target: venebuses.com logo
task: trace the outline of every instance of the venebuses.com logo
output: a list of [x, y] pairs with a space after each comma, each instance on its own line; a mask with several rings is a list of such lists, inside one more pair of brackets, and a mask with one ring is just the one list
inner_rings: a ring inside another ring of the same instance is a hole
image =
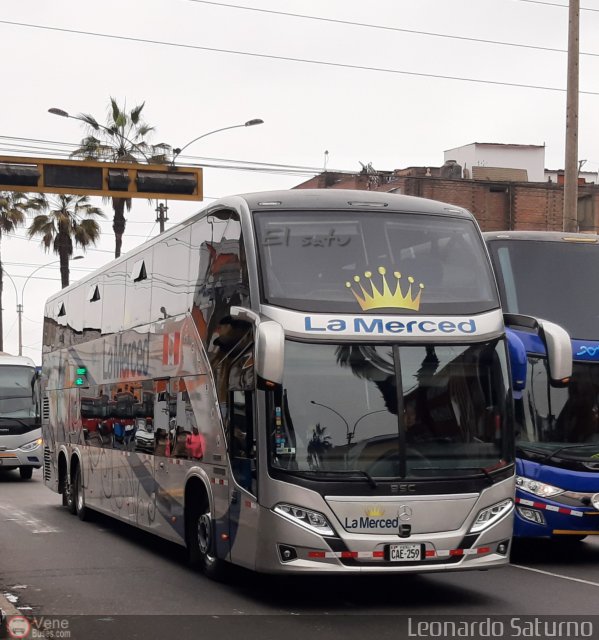
[[67, 639], [71, 638], [71, 632], [69, 626], [69, 621], [65, 618], [55, 618], [42, 616], [29, 619], [24, 616], [18, 615], [7, 617], [6, 626], [9, 638], [16, 640], [44, 639]]

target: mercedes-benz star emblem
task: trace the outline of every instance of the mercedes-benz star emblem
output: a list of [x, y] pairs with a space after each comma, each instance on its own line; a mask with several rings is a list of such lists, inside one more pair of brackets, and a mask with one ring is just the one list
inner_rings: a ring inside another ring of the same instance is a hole
[[401, 505], [399, 508], [398, 515], [399, 519], [403, 521], [406, 521], [411, 519], [413, 512], [411, 508], [406, 505]]

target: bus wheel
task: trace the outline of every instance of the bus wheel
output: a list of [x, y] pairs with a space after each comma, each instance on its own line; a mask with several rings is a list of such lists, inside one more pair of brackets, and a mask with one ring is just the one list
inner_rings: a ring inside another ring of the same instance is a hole
[[19, 467], [20, 478], [23, 480], [29, 480], [32, 478], [33, 472], [33, 467]]
[[73, 501], [76, 513], [80, 520], [85, 521], [88, 517], [89, 512], [85, 505], [84, 493], [80, 466], [77, 467], [73, 484]]
[[189, 562], [191, 566], [200, 568], [205, 575], [211, 579], [219, 581], [225, 579], [225, 561], [216, 558], [215, 547], [214, 524], [207, 498], [205, 498], [204, 503], [199, 505], [193, 501], [186, 513], [186, 533]]
[[73, 483], [67, 478], [65, 478], [64, 483], [62, 494], [62, 503], [72, 515], [76, 513], [75, 497], [74, 495], [75, 491]]

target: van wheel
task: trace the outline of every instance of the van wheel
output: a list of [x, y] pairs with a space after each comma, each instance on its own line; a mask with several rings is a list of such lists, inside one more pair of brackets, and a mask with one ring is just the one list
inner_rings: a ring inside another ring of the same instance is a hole
[[80, 466], [77, 467], [73, 484], [73, 500], [76, 514], [80, 520], [84, 521], [88, 519], [89, 511], [85, 505], [84, 492], [82, 480], [82, 475]]
[[215, 547], [216, 543], [214, 532], [215, 528], [207, 498], [205, 498], [204, 503], [199, 505], [193, 500], [186, 512], [186, 536], [189, 564], [200, 569], [208, 577], [213, 580], [222, 581], [226, 578], [226, 563], [216, 557]]
[[33, 472], [33, 467], [19, 467], [19, 471], [21, 480], [29, 480], [32, 478]]

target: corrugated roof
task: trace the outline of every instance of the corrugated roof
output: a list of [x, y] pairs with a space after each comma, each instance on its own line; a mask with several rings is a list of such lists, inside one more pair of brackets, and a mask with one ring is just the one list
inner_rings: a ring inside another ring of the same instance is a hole
[[516, 182], [527, 182], [528, 178], [527, 169], [491, 167], [477, 166], [470, 167], [472, 179], [477, 180], [501, 181]]

